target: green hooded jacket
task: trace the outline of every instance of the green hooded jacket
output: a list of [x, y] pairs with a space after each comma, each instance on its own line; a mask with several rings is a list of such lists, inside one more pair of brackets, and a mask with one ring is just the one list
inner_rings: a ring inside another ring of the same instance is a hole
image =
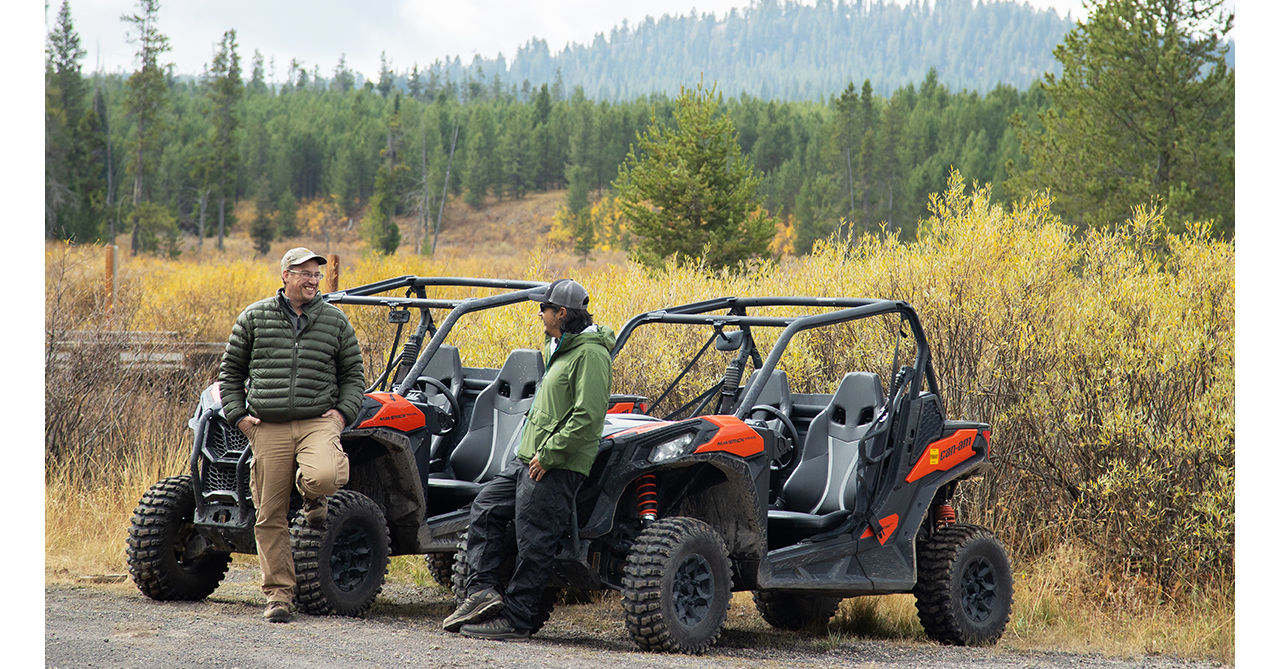
[[523, 430], [517, 456], [527, 464], [536, 455], [544, 469], [568, 469], [587, 476], [598, 451], [611, 388], [612, 372], [611, 350], [615, 342], [614, 332], [606, 327], [597, 326], [597, 330], [576, 334], [564, 333], [556, 350], [551, 351], [552, 339], [548, 336], [544, 351], [546, 369], [542, 383], [536, 393]]

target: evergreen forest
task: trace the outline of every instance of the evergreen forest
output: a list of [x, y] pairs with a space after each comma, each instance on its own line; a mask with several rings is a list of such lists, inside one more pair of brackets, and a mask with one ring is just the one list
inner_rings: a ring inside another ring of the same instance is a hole
[[[329, 222], [363, 221], [376, 247], [393, 252], [400, 240], [389, 221], [413, 215], [426, 227], [438, 216], [442, 191], [477, 208], [488, 199], [522, 198], [532, 192], [568, 189], [571, 198], [607, 196], [639, 134], [652, 124], [671, 124], [681, 91], [705, 86], [714, 92], [718, 110], [731, 120], [742, 152], [758, 175], [762, 206], [787, 230], [789, 252], [806, 253], [815, 241], [837, 232], [901, 231], [908, 239], [953, 169], [969, 182], [991, 183], [993, 199], [1004, 202], [1056, 184], [1028, 172], [1036, 162], [1088, 170], [1077, 159], [1101, 161], [1106, 157], [1028, 155], [1032, 137], [1043, 141], [1046, 126], [1071, 117], [1050, 97], [1072, 83], [1072, 64], [1063, 72], [1064, 45], [1045, 63], [1010, 52], [973, 55], [980, 43], [1049, 57], [1068, 25], [1054, 14], [1014, 3], [819, 3], [814, 7], [765, 1], [724, 18], [669, 17], [618, 30], [590, 48], [573, 46], [548, 60], [545, 43], [522, 49], [510, 65], [478, 62], [460, 70], [440, 65], [404, 74], [384, 65], [376, 79], [366, 80], [340, 60], [330, 75], [293, 64], [284, 83], [268, 83], [261, 54], [242, 54], [230, 28], [202, 76], [180, 76], [164, 65], [166, 47], [158, 0], [140, 0], [132, 24], [140, 67], [132, 74], [81, 73], [82, 48], [67, 1], [48, 37], [46, 60], [46, 237], [90, 242], [129, 232], [134, 251], [175, 251], [181, 233], [220, 240], [233, 225], [248, 225], [259, 245], [297, 233], [300, 207], [322, 208]], [[1233, 230], [1234, 75], [1226, 39], [1215, 32], [1201, 57], [1216, 60], [1212, 111], [1196, 122], [1210, 129], [1201, 138], [1228, 158], [1209, 162], [1203, 150], [1182, 161], [1195, 176], [1176, 183], [1174, 220], [1210, 220], [1223, 235]], [[886, 43], [927, 42], [915, 60], [848, 57], [826, 60], [815, 51], [841, 44], [856, 51], [873, 34]], [[709, 62], [739, 63], [743, 70], [709, 68], [701, 75], [691, 68], [638, 58], [673, 39], [691, 48], [703, 44]], [[952, 48], [1014, 69], [956, 72], [968, 60], [949, 55]], [[784, 64], [774, 56], [743, 57], [796, 39]], [[253, 200], [256, 220], [234, 221], [234, 203]], [[999, 25], [1008, 25], [1018, 39], [979, 40]], [[929, 26], [962, 26], [945, 39], [929, 37]], [[1072, 225], [1099, 225], [1082, 206]], [[1160, 177], [1169, 183], [1177, 156], [1170, 153]], [[804, 90], [774, 91], [767, 82], [799, 86]], [[1188, 142], [1163, 135], [1158, 140], [1187, 148]], [[972, 83], [962, 89], [945, 82], [956, 78]], [[1210, 80], [1191, 68], [1192, 83]], [[1083, 107], [1075, 118], [1097, 116]], [[1203, 89], [1186, 95], [1203, 101]]]
[[[730, 96], [742, 94], [772, 100], [823, 100], [842, 89], [852, 79], [869, 79], [876, 91], [887, 91], [922, 81], [932, 68], [949, 85], [985, 92], [1003, 83], [1022, 88], [1058, 67], [1051, 52], [1073, 23], [1051, 10], [1038, 10], [1022, 3], [961, 0], [887, 2], [883, 0], [821, 0], [805, 4], [790, 0], [758, 0], [746, 9], [732, 10], [722, 18], [694, 12], [681, 16], [649, 17], [635, 25], [624, 22], [586, 44], [551, 45], [535, 37], [517, 49], [512, 59], [474, 57], [469, 64], [456, 57], [432, 63], [417, 73], [428, 89], [443, 82], [560, 82], [566, 91], [581, 86], [589, 98], [623, 102], [656, 91], [674, 92], [700, 74]], [[409, 87], [416, 65], [399, 81]]]

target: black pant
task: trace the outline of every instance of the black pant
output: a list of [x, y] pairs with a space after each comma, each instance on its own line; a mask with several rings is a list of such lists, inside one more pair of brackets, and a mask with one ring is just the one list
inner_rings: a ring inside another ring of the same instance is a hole
[[529, 466], [516, 458], [500, 474], [486, 484], [472, 503], [467, 546], [470, 575], [467, 585], [468, 594], [490, 587], [500, 590], [499, 570], [504, 561], [504, 539], [509, 523], [514, 520], [517, 552], [514, 570], [504, 592], [504, 613], [515, 629], [531, 630], [543, 590], [551, 575], [551, 565], [558, 543], [569, 527], [577, 492], [585, 476], [572, 470], [549, 469], [539, 482], [529, 477]]

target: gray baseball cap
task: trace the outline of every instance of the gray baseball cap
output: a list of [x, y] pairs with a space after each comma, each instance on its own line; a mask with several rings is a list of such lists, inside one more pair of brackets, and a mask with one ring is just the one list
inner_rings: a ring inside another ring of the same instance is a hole
[[557, 279], [545, 287], [542, 292], [532, 294], [530, 300], [543, 304], [580, 310], [585, 309], [589, 301], [589, 296], [585, 288], [577, 282], [571, 279]]
[[299, 247], [288, 250], [281, 259], [281, 272], [286, 271], [291, 267], [308, 261], [314, 259], [321, 265], [327, 264], [327, 260], [324, 256], [314, 253], [306, 248]]

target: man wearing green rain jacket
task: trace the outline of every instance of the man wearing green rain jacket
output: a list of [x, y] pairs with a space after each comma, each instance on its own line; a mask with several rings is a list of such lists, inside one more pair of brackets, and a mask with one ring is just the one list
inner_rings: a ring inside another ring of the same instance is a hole
[[[578, 489], [589, 472], [598, 451], [611, 387], [611, 351], [616, 339], [611, 329], [595, 325], [586, 307], [589, 299], [586, 289], [574, 280], [558, 279], [536, 296], [546, 336], [545, 356], [546, 370], [524, 426], [516, 458], [481, 490], [471, 507], [467, 549], [470, 568], [466, 597], [455, 612], [445, 619], [443, 628], [472, 637], [503, 640], [528, 638], [537, 625], [534, 620], [558, 541], [566, 533]], [[504, 559], [503, 540], [508, 523], [514, 520], [517, 549], [515, 568], [504, 592], [500, 594], [499, 568]]]

